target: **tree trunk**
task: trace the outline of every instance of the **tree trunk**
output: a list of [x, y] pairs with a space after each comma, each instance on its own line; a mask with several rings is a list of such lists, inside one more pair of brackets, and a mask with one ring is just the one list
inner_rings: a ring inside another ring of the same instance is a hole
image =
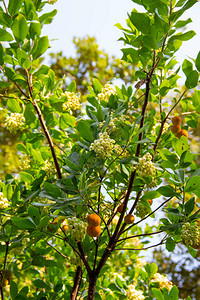
[[81, 266], [78, 266], [76, 272], [74, 280], [74, 283], [70, 298], [70, 300], [75, 300], [77, 297], [78, 292], [82, 277], [82, 270]]
[[92, 272], [89, 276], [89, 284], [88, 295], [87, 300], [94, 300], [95, 298], [96, 283], [97, 281], [98, 275], [94, 272]]

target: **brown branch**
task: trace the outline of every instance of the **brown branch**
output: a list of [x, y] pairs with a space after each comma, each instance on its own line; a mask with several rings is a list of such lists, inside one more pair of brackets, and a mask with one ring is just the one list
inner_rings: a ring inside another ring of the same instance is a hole
[[74, 284], [71, 292], [70, 299], [71, 300], [75, 300], [77, 297], [78, 291], [81, 283], [82, 275], [82, 267], [80, 266], [78, 266], [76, 270], [75, 276], [74, 279]]
[[142, 248], [116, 248], [113, 250], [132, 250], [137, 251], [146, 250], [151, 248], [156, 247], [165, 243], [162, 241], [157, 244]]
[[7, 7], [5, 3], [5, 0], [3, 0], [3, 4], [7, 14], [9, 14], [8, 8]]
[[1, 300], [4, 300], [4, 296], [3, 287], [0, 287], [1, 295]]
[[78, 244], [77, 245], [79, 250], [79, 254], [85, 266], [88, 273], [89, 275], [92, 271], [90, 267], [86, 257], [80, 241], [76, 243]]
[[137, 237], [149, 236], [161, 233], [164, 231], [160, 230], [160, 231], [148, 233], [144, 234], [146, 233], [142, 234], [140, 234], [132, 236], [131, 236], [124, 238], [121, 239], [116, 242], [121, 242], [125, 240]]

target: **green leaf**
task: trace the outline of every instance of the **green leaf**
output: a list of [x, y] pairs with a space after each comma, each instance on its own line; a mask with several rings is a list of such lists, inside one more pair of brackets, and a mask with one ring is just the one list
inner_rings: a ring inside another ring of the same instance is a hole
[[30, 174], [26, 172], [20, 172], [19, 174], [22, 181], [27, 182], [25, 183], [29, 183], [32, 182], [34, 179], [34, 177]]
[[49, 40], [48, 36], [44, 36], [38, 39], [36, 48], [34, 48], [33, 53], [33, 58], [36, 59], [42, 55], [42, 53], [43, 55], [48, 48], [49, 46]]
[[185, 192], [191, 192], [195, 190], [200, 189], [200, 176], [194, 175], [196, 176], [192, 176], [187, 182], [185, 188]]
[[162, 293], [159, 289], [155, 288], [152, 288], [152, 292], [154, 297], [158, 300], [165, 300], [165, 299]]
[[188, 201], [186, 202], [185, 207], [185, 212], [187, 216], [194, 210], [195, 201], [195, 197], [193, 197]]
[[57, 11], [55, 8], [54, 10], [48, 13], [46, 13], [42, 15], [39, 17], [39, 20], [42, 26], [44, 24], [49, 24], [51, 23], [54, 16], [56, 15]]
[[147, 272], [150, 279], [154, 277], [154, 275], [158, 270], [157, 264], [156, 263], [152, 263], [150, 264], [146, 264], [144, 267], [146, 271]]
[[132, 12], [130, 17], [129, 17], [132, 24], [140, 31], [145, 34], [149, 33], [150, 29], [150, 19], [146, 13], [140, 13], [133, 11], [135, 12]]
[[83, 120], [80, 120], [77, 125], [77, 129], [80, 135], [86, 140], [90, 142], [93, 142], [94, 140], [94, 138], [91, 130], [89, 125], [87, 121]]
[[21, 66], [26, 69], [30, 68], [32, 64], [26, 52], [18, 48], [17, 51], [17, 58], [19, 62], [20, 66]]
[[12, 30], [15, 38], [17, 42], [25, 41], [24, 40], [28, 32], [28, 26], [25, 17], [21, 14], [14, 19], [12, 26]]
[[29, 32], [32, 39], [34, 39], [35, 36], [40, 36], [41, 32], [41, 26], [39, 22], [35, 21], [31, 22], [29, 29]]
[[168, 185], [166, 186], [162, 186], [157, 189], [157, 193], [158, 192], [162, 195], [166, 197], [172, 197], [177, 195], [177, 194], [172, 186]]
[[12, 20], [10, 16], [6, 13], [2, 12], [0, 12], [0, 24], [6, 27], [10, 27]]
[[169, 40], [168, 42], [170, 43], [171, 41], [176, 40], [187, 41], [193, 38], [196, 34], [193, 30], [191, 30], [187, 32], [186, 33], [173, 35]]
[[183, 136], [179, 139], [175, 139], [172, 141], [172, 145], [174, 149], [179, 156], [181, 156], [183, 152], [186, 152], [184, 151], [188, 150], [188, 141], [186, 137]]
[[23, 1], [24, 0], [16, 0], [18, 1], [14, 0], [9, 0], [8, 9], [9, 12], [12, 16], [16, 14], [20, 9], [22, 5]]
[[76, 90], [76, 82], [73, 80], [70, 84], [67, 89], [67, 91], [71, 92], [75, 92]]
[[174, 250], [176, 245], [175, 241], [170, 237], [166, 239], [166, 249], [170, 252]]
[[175, 23], [177, 24], [173, 25], [177, 28], [179, 28], [183, 27], [192, 22], [191, 18], [186, 19], [188, 20], [181, 20]]
[[37, 288], [41, 288], [44, 289], [42, 288], [49, 290], [51, 290], [51, 286], [46, 283], [42, 280], [41, 279], [37, 279], [33, 281], [33, 283]]
[[18, 292], [18, 289], [17, 284], [13, 281], [11, 281], [10, 284], [10, 291], [11, 299], [14, 300], [14, 299]]
[[7, 104], [10, 111], [14, 113], [21, 113], [21, 108], [18, 101], [15, 99], [8, 99]]
[[56, 199], [59, 197], [62, 197], [61, 191], [59, 187], [53, 184], [46, 182], [45, 181], [44, 186], [45, 192], [46, 190], [48, 194]]
[[182, 67], [182, 69], [186, 76], [186, 78], [193, 69], [193, 65], [189, 60], [185, 59], [183, 62]]
[[178, 288], [174, 285], [170, 291], [169, 295], [169, 299], [172, 300], [179, 300], [179, 299], [178, 295], [179, 297], [179, 292]]
[[80, 169], [78, 165], [69, 160], [65, 158], [65, 162], [67, 166], [71, 169], [76, 171], [80, 171]]
[[[76, 118], [68, 113], [64, 113], [61, 117], [60, 123], [62, 121], [64, 121], [65, 124], [68, 125], [72, 127], [75, 127], [76, 123]], [[66, 128], [66, 127], [64, 124], [64, 128]]]
[[198, 72], [195, 70], [194, 70], [190, 72], [187, 77], [185, 84], [188, 89], [191, 89], [197, 86], [198, 82], [199, 76]]
[[18, 227], [21, 229], [27, 229], [27, 230], [31, 229], [35, 229], [36, 226], [35, 225], [33, 221], [29, 218], [13, 217], [11, 217], [12, 222]]
[[139, 61], [139, 57], [138, 53], [135, 49], [131, 48], [124, 48], [120, 50], [123, 52], [123, 56], [122, 59], [128, 62], [133, 63], [137, 63]]
[[0, 28], [0, 42], [4, 41], [8, 41], [9, 42], [13, 40], [13, 39], [12, 35], [5, 30]]
[[30, 207], [29, 205], [28, 212], [29, 215], [36, 225], [38, 225], [40, 221], [40, 214], [39, 209], [31, 205]]
[[103, 85], [102, 87], [101, 83], [98, 81], [99, 80], [95, 78], [93, 82], [93, 85], [95, 93], [98, 93], [96, 94], [101, 93]]
[[156, 191], [148, 191], [150, 192], [145, 192], [143, 196], [140, 198], [145, 200], [159, 198], [160, 197], [160, 193]]
[[199, 52], [196, 59], [195, 64], [198, 71], [200, 72], [200, 50]]

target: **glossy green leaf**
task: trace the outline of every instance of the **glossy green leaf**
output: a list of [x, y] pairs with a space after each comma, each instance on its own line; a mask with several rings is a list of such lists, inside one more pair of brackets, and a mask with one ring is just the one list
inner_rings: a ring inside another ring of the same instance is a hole
[[173, 35], [169, 40], [169, 43], [174, 40], [188, 41], [189, 40], [195, 36], [197, 34], [192, 30], [191, 30], [187, 32], [186, 33]]
[[195, 64], [198, 71], [200, 72], [200, 50], [199, 52], [196, 59]]
[[158, 192], [162, 195], [166, 197], [172, 197], [176, 195], [176, 193], [173, 187], [169, 185], [165, 186], [162, 186], [157, 189], [157, 193]]
[[10, 27], [12, 20], [10, 16], [9, 15], [9, 14], [2, 12], [0, 12], [0, 24], [6, 27]]
[[187, 78], [185, 84], [188, 89], [191, 89], [197, 86], [199, 78], [199, 75], [197, 71], [195, 70], [191, 71], [187, 76]]
[[79, 133], [81, 136], [82, 137], [86, 140], [90, 142], [93, 142], [94, 140], [94, 138], [91, 130], [89, 125], [87, 121], [83, 120], [80, 120], [77, 125], [77, 129]]
[[170, 237], [166, 239], [166, 249], [170, 252], [174, 250], [176, 245], [175, 241]]
[[33, 23], [32, 21], [29, 28], [29, 32], [32, 39], [35, 39], [33, 38], [37, 35], [38, 36], [40, 36], [41, 32], [41, 26], [39, 22], [35, 21]]
[[154, 299], [161, 300], [165, 300], [165, 299], [161, 291], [162, 290], [160, 290], [156, 288], [152, 288], [152, 292], [154, 297], [156, 298]]
[[179, 28], [183, 27], [192, 22], [191, 18], [186, 19], [188, 20], [183, 20], [177, 21], [175, 25], [173, 25], [177, 28]]
[[7, 104], [10, 111], [14, 113], [16, 112], [17, 113], [21, 113], [21, 108], [19, 104], [18, 100], [14, 99], [8, 99]]
[[36, 227], [34, 223], [31, 219], [27, 218], [16, 217], [12, 217], [11, 219], [14, 224], [21, 229], [27, 229], [27, 230], [31, 229], [35, 229], [35, 227]]
[[170, 291], [169, 295], [169, 299], [172, 300], [179, 300], [179, 292], [178, 288], [174, 285]]
[[182, 69], [186, 76], [186, 78], [193, 69], [193, 65], [192, 62], [188, 61], [190, 60], [185, 59], [183, 62], [182, 67]]
[[32, 64], [26, 52], [18, 48], [17, 51], [17, 58], [19, 62], [20, 66], [21, 66], [26, 69], [30, 68]]
[[185, 188], [185, 192], [191, 192], [195, 190], [200, 189], [200, 176], [195, 175], [191, 177], [187, 182]]
[[36, 59], [42, 55], [42, 53], [43, 55], [48, 48], [49, 46], [49, 40], [48, 36], [44, 36], [40, 38], [39, 38], [37, 42], [36, 48], [33, 51], [33, 58]]
[[150, 26], [150, 19], [147, 14], [143, 13], [139, 13], [134, 11], [133, 13], [132, 11], [130, 18], [131, 22], [137, 29], [143, 33], [147, 34], [148, 32], [149, 34]]
[[45, 192], [46, 190], [48, 194], [53, 197], [57, 199], [57, 198], [62, 196], [60, 188], [54, 184], [53, 184], [46, 182], [45, 181], [44, 186]]
[[25, 17], [21, 14], [14, 19], [12, 26], [12, 30], [15, 38], [18, 42], [24, 41], [28, 32], [28, 26]]
[[0, 42], [4, 41], [8, 41], [9, 42], [13, 40], [13, 38], [11, 34], [5, 30], [0, 28]]
[[195, 202], [195, 197], [192, 197], [191, 199], [186, 202], [185, 207], [185, 212], [187, 216], [194, 210]]
[[40, 221], [40, 213], [38, 208], [31, 205], [30, 205], [28, 209], [28, 213], [29, 215], [36, 225], [38, 225]]
[[54, 10], [48, 13], [46, 13], [39, 17], [39, 20], [42, 26], [44, 24], [49, 24], [51, 23], [54, 16], [56, 15], [57, 11], [55, 8]]
[[13, 16], [14, 15], [19, 11], [22, 5], [23, 1], [24, 0], [16, 0], [18, 1], [14, 0], [9, 0], [8, 9], [8, 10], [10, 14], [11, 15]]

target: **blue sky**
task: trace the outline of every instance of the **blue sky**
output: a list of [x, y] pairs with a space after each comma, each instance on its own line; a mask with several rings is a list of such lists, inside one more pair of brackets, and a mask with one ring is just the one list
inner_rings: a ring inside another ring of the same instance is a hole
[[[58, 0], [54, 6], [49, 5], [50, 9], [56, 8], [58, 12], [51, 25], [46, 25], [43, 34], [47, 34], [51, 40], [51, 52], [61, 51], [62, 50], [64, 54], [68, 56], [74, 54], [74, 50], [72, 40], [74, 36], [81, 37], [88, 35], [96, 37], [101, 49], [103, 49], [109, 53], [121, 58], [121, 53], [120, 48], [124, 47], [122, 42], [117, 41], [122, 35], [121, 31], [113, 25], [117, 23], [126, 24], [125, 20], [128, 12], [130, 13], [133, 8], [140, 9], [140, 7], [135, 4], [130, 0], [103, 0], [99, 1], [95, 0]], [[191, 41], [184, 42], [182, 47], [177, 56], [180, 63], [187, 56], [195, 58], [200, 49], [200, 20], [199, 16], [200, 8], [200, 3], [196, 3], [196, 5], [187, 11], [182, 18], [187, 19], [189, 16], [193, 21], [193, 23], [188, 25], [188, 30], [191, 29], [195, 30], [197, 34]]]

